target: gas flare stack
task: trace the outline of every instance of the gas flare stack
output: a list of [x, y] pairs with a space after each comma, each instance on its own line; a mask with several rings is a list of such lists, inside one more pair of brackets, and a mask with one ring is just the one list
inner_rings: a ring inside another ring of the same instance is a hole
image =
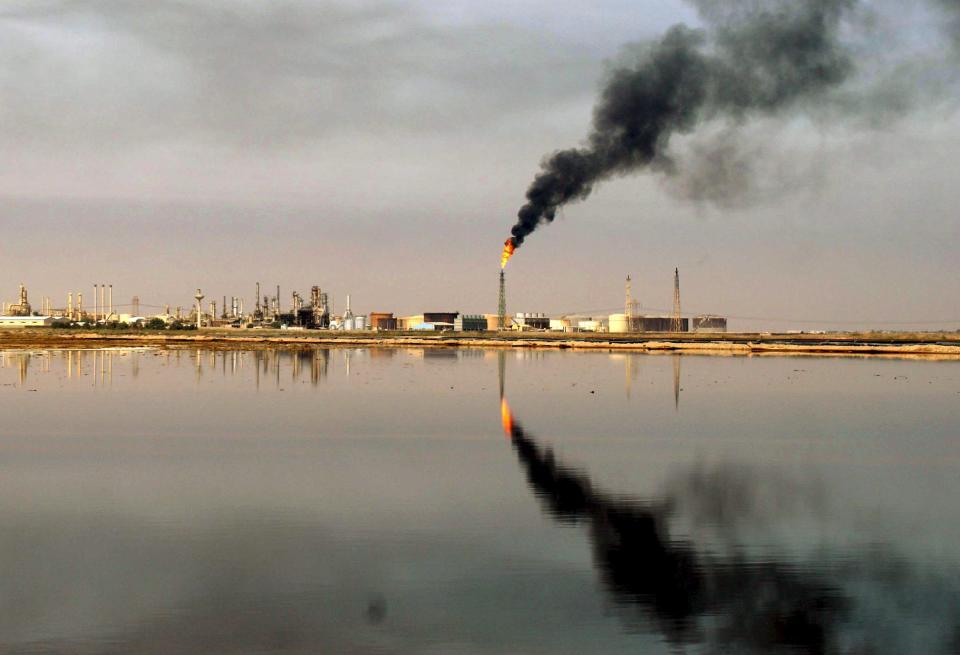
[[498, 317], [498, 329], [502, 330], [506, 329], [506, 309], [505, 286], [505, 273], [502, 268], [499, 275], [499, 294]]

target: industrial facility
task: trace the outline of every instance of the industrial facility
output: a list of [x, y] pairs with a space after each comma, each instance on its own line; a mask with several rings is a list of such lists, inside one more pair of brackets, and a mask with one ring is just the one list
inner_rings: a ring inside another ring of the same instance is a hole
[[92, 302], [85, 302], [81, 291], [68, 291], [63, 307], [55, 307], [50, 297], [43, 297], [39, 313], [30, 305], [26, 286], [20, 283], [16, 302], [4, 302], [0, 327], [35, 327], [132, 326], [156, 329], [265, 329], [355, 331], [420, 331], [491, 332], [496, 331], [629, 333], [726, 332], [728, 319], [714, 315], [681, 315], [679, 271], [674, 271], [673, 312], [650, 312], [633, 298], [631, 277], [627, 276], [625, 285], [626, 297], [623, 313], [549, 315], [542, 312], [519, 312], [507, 315], [505, 274], [501, 269], [499, 279], [499, 300], [497, 314], [467, 313], [456, 311], [429, 311], [397, 317], [393, 312], [372, 311], [368, 314], [354, 312], [349, 293], [342, 313], [334, 313], [332, 294], [313, 284], [307, 297], [294, 290], [289, 293], [289, 305], [283, 302], [279, 284], [266, 293], [257, 281], [252, 308], [238, 295], [221, 295], [219, 304], [215, 297], [204, 304], [206, 296], [200, 287], [195, 290], [192, 306], [150, 305], [134, 295], [129, 304], [114, 303], [113, 284], [93, 284]]

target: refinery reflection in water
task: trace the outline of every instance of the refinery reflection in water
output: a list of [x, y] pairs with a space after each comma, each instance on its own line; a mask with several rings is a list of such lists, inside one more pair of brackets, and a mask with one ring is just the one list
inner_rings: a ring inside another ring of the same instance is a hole
[[[693, 469], [668, 481], [665, 492], [649, 498], [621, 497], [598, 487], [586, 472], [563, 464], [550, 447], [542, 444], [515, 419], [505, 395], [505, 356], [501, 353], [498, 365], [502, 429], [514, 448], [529, 486], [547, 514], [561, 525], [583, 525], [588, 536], [597, 573], [609, 598], [626, 612], [623, 620], [633, 628], [657, 630], [673, 647], [706, 646], [710, 652], [790, 652], [813, 653], [856, 652], [894, 652], [923, 645], [923, 652], [956, 653], [960, 645], [960, 578], [956, 569], [935, 580], [891, 553], [872, 553], [858, 562], [859, 553], [821, 553], [816, 560], [801, 560], [770, 552], [752, 558], [736, 544], [725, 544], [725, 554], [688, 538], [671, 536], [672, 515], [688, 511], [702, 515], [705, 508], [715, 528], [731, 528], [749, 518], [762, 493], [769, 493], [772, 486], [762, 484], [760, 472], [742, 468]], [[780, 508], [801, 503], [818, 504], [818, 493], [774, 482], [773, 494], [790, 494]], [[858, 614], [857, 603], [876, 604], [877, 599], [895, 609], [891, 615]], [[680, 355], [673, 355], [675, 404], [679, 407]], [[927, 598], [910, 618], [908, 606], [918, 598]], [[627, 357], [627, 396], [631, 385], [631, 357]]]
[[0, 652], [324, 652], [391, 653], [954, 652], [960, 640], [958, 603], [960, 457], [955, 431], [960, 374], [952, 362], [754, 358], [510, 350], [392, 349], [181, 349], [29, 350], [0, 352], [0, 566], [6, 582], [0, 600]]

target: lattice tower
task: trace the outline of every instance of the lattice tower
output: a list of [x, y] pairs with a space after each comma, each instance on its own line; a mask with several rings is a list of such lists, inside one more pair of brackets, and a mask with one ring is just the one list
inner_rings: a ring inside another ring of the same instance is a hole
[[680, 286], [678, 269], [675, 269], [674, 288], [674, 295], [673, 312], [671, 324], [671, 331], [676, 332], [681, 332], [682, 330], [681, 308], [680, 297]]

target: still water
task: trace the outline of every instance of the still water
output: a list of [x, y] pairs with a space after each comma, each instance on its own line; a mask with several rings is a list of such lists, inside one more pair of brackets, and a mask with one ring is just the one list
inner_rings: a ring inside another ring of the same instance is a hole
[[0, 652], [53, 653], [684, 653], [740, 652], [955, 653], [960, 645], [960, 362], [882, 359], [760, 358], [520, 351], [347, 349], [238, 351], [126, 349], [0, 351]]

